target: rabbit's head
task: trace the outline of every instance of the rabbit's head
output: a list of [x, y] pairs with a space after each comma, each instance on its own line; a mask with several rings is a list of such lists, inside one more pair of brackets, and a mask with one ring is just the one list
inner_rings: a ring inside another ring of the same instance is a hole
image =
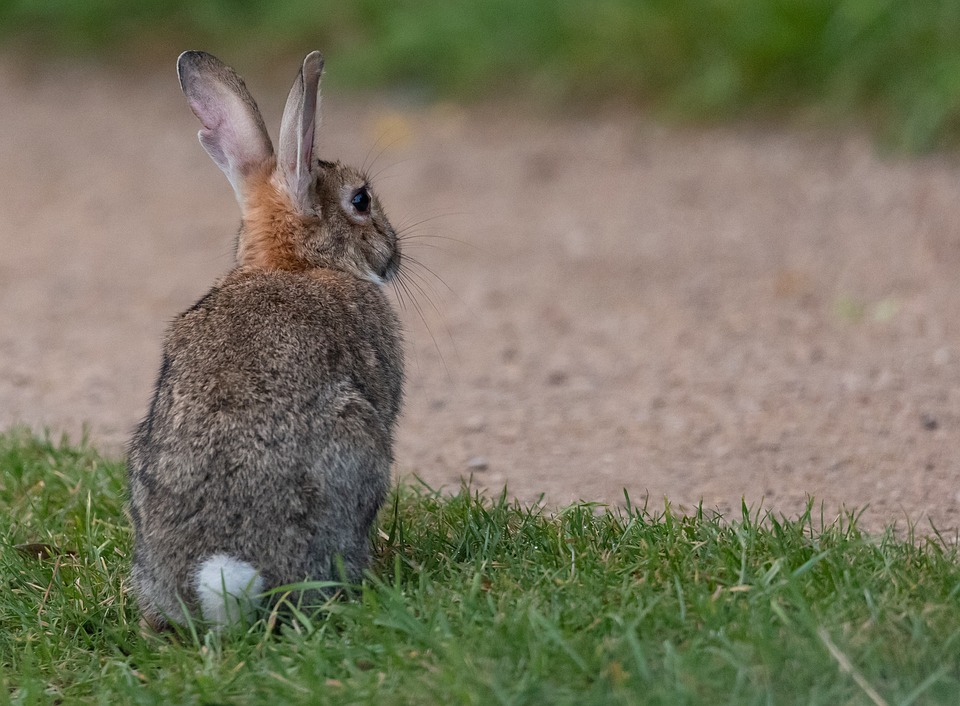
[[199, 133], [200, 142], [231, 183], [242, 212], [242, 226], [238, 237], [237, 258], [239, 267], [269, 270], [306, 270], [326, 266], [380, 283], [391, 279], [401, 263], [397, 237], [369, 183], [361, 172], [344, 164], [317, 159], [315, 152], [320, 100], [319, 87], [324, 62], [318, 51], [308, 54], [288, 96], [282, 118], [276, 155], [255, 101], [240, 78], [232, 69], [205, 52], [187, 51], [178, 58], [178, 73], [182, 90], [203, 126]]

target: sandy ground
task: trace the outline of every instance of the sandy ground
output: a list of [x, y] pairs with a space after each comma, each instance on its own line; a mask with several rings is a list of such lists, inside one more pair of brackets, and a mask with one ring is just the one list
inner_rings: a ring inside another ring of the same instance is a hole
[[[740, 500], [794, 516], [812, 495], [828, 509], [865, 506], [868, 526], [910, 521], [951, 531], [960, 527], [960, 165], [954, 159], [883, 159], [867, 139], [739, 128], [667, 129], [627, 112], [594, 118], [518, 116], [508, 107], [411, 106], [397, 100], [352, 98], [326, 92], [324, 155], [368, 164], [395, 225], [409, 227], [406, 253], [424, 291], [403, 312], [409, 352], [407, 399], [397, 447], [396, 473], [453, 488], [472, 475], [474, 484], [553, 504], [582, 499], [621, 503], [625, 487], [635, 501], [739, 510]], [[78, 435], [85, 424], [94, 442], [116, 454], [147, 407], [165, 324], [230, 267], [237, 212], [228, 184], [194, 139], [198, 125], [180, 95], [172, 65], [153, 75], [120, 75], [63, 65], [27, 73], [10, 56], [0, 60], [0, 429], [18, 423]], [[250, 80], [272, 128], [287, 85]]]

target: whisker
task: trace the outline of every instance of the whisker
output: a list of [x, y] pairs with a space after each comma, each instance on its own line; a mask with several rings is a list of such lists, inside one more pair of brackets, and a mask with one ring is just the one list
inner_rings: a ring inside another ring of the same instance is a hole
[[[380, 180], [381, 176], [386, 170], [391, 169], [399, 165], [403, 164], [412, 160], [412, 157], [391, 162], [385, 165], [375, 173], [368, 175], [368, 178], [371, 182]], [[373, 164], [378, 160], [382, 153], [376, 157], [370, 167], [372, 168]], [[382, 178], [392, 178], [394, 175], [390, 175]], [[391, 146], [387, 146], [386, 150]]]
[[[410, 285], [416, 288], [418, 292], [427, 299], [432, 308], [438, 315], [442, 316], [435, 302], [423, 288], [424, 285], [429, 288], [431, 293], [440, 300], [440, 295], [430, 282], [417, 272], [411, 269], [406, 274]], [[419, 282], [413, 279], [414, 277], [418, 278]]]
[[367, 168], [367, 160], [369, 159], [372, 152], [377, 146], [386, 134], [385, 130], [381, 132], [376, 139], [370, 146], [362, 161], [360, 169], [361, 173], [365, 173]]
[[[403, 311], [407, 311], [404, 294], [412, 301], [414, 298], [407, 286], [400, 277], [399, 271], [395, 281], [398, 286], [394, 289], [400, 301], [403, 302], [402, 307]], [[411, 347], [414, 355], [414, 364], [416, 368], [418, 378], [423, 379], [422, 372], [420, 365], [419, 358], [415, 347]]]
[[404, 291], [399, 287], [395, 290], [397, 297], [401, 310], [405, 312], [407, 310], [406, 303], [404, 296]]
[[394, 174], [390, 174], [382, 175], [379, 173], [375, 175], [364, 175], [368, 183], [374, 184], [378, 187], [389, 180], [394, 179], [400, 175]]
[[409, 242], [404, 242], [404, 249], [413, 247], [414, 248], [429, 248], [439, 250], [445, 250], [441, 245], [431, 243]]
[[434, 277], [438, 281], [451, 293], [459, 299], [463, 303], [465, 303], [459, 296], [457, 292], [450, 287], [435, 271], [416, 258], [408, 255], [406, 259], [420, 267]]
[[369, 149], [362, 163], [361, 172], [366, 173], [367, 169], [371, 169], [386, 151], [401, 141], [403, 136], [399, 134], [395, 134], [392, 140], [384, 145], [369, 164], [367, 162], [371, 153], [390, 132], [387, 130], [382, 130], [374, 143]]
[[[417, 276], [426, 286], [430, 287], [436, 297], [440, 299], [440, 296], [421, 275], [412, 270], [408, 270], [403, 273], [407, 283], [417, 290], [428, 302], [438, 317], [442, 325], [456, 357], [460, 362], [460, 354], [451, 331], [442, 313], [436, 303], [423, 288], [412, 276]], [[438, 346], [437, 349], [446, 370], [446, 364]], [[425, 326], [427, 321], [423, 319]], [[431, 337], [433, 337], [432, 331], [430, 331]], [[434, 342], [436, 346], [436, 340], [434, 337]]]
[[[422, 308], [417, 301], [415, 297], [411, 296], [410, 299], [413, 306], [417, 312], [433, 343], [444, 371], [444, 373], [449, 381], [451, 378], [450, 373], [438, 342], [431, 329]], [[404, 272], [398, 270], [397, 275], [397, 280], [404, 283], [404, 286], [411, 285], [418, 289], [423, 295], [423, 291], [413, 281], [408, 278]]]
[[[421, 240], [437, 240], [449, 242], [464, 246], [472, 249], [478, 252], [484, 252], [483, 248], [473, 243], [463, 240], [447, 236], [439, 235], [434, 233], [416, 232], [401, 232], [397, 237], [398, 241], [402, 242], [410, 246], [426, 246], [421, 243], [411, 242]], [[440, 247], [435, 244], [433, 247]]]
[[464, 212], [443, 212], [422, 218], [422, 219], [412, 223], [405, 221], [399, 222], [395, 229], [399, 232], [403, 232], [423, 224], [426, 223], [443, 218], [447, 218], [455, 216], [466, 216], [471, 214]]

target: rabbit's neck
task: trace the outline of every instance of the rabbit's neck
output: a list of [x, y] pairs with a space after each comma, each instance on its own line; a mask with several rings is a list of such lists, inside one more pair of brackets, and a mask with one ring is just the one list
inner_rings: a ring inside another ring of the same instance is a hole
[[243, 220], [238, 240], [237, 266], [245, 268], [294, 271], [308, 269], [309, 265], [297, 255], [295, 243], [303, 239], [302, 232], [306, 229], [305, 217], [295, 211], [285, 190], [279, 187], [272, 177], [272, 170], [265, 170], [262, 178], [254, 180], [245, 197]]

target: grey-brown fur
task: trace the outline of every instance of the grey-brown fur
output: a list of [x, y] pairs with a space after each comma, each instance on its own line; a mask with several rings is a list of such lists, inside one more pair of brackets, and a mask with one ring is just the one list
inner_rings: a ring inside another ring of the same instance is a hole
[[[243, 211], [236, 268], [172, 323], [166, 335], [155, 395], [130, 444], [128, 466], [130, 510], [135, 532], [132, 584], [145, 619], [156, 628], [183, 619], [182, 604], [195, 613], [198, 601], [193, 581], [201, 561], [220, 553], [251, 564], [264, 579], [265, 588], [306, 580], [340, 579], [336, 564], [341, 559], [349, 579], [357, 579], [368, 561], [370, 528], [388, 490], [395, 422], [400, 408], [403, 376], [399, 324], [379, 282], [391, 277], [400, 262], [395, 233], [373, 196], [368, 214], [351, 210], [350, 196], [367, 187], [356, 170], [314, 159], [313, 153], [294, 155], [310, 165], [306, 192], [292, 183], [304, 175], [278, 165], [264, 131], [267, 148], [234, 138], [263, 128], [256, 106], [234, 72], [209, 55], [189, 52], [180, 59], [181, 81], [192, 108], [204, 125], [200, 140], [232, 181]], [[315, 130], [311, 108], [297, 105], [304, 81], [319, 80], [318, 55], [310, 54], [292, 91], [286, 110], [301, 110], [306, 117], [290, 129]]]

